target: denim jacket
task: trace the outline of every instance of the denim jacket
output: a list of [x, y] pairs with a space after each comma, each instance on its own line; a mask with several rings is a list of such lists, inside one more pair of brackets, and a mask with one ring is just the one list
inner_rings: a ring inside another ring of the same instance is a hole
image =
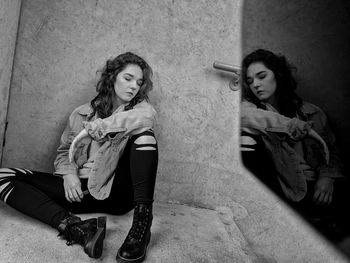
[[[260, 135], [266, 148], [271, 154], [277, 172], [281, 187], [287, 198], [293, 201], [299, 201], [304, 198], [307, 191], [307, 184], [294, 149], [291, 145], [293, 143], [290, 139], [291, 132], [290, 127], [291, 119], [275, 112], [259, 109], [252, 103], [244, 101], [241, 108], [241, 122], [242, 130], [251, 134]], [[327, 144], [330, 158], [328, 164], [325, 160], [321, 144], [315, 140], [309, 137], [304, 137], [302, 140], [305, 160], [315, 171], [318, 177], [338, 178], [344, 177], [341, 171], [342, 166], [335, 143], [335, 137], [330, 128], [326, 116], [322, 110], [316, 106], [308, 102], [304, 102], [297, 117], [306, 125], [311, 125], [312, 129], [316, 131]]]
[[[70, 116], [66, 127], [61, 137], [60, 144], [57, 150], [58, 153], [54, 163], [55, 169], [55, 175], [75, 174], [79, 175], [79, 169], [87, 162], [90, 146], [92, 139], [102, 143], [102, 145], [96, 153], [93, 166], [88, 179], [88, 188], [91, 195], [97, 199], [104, 199], [109, 196], [113, 180], [115, 170], [129, 137], [152, 128], [154, 126], [156, 113], [153, 107], [145, 101], [136, 104], [132, 110], [124, 111], [126, 105], [122, 105], [110, 116], [104, 119], [96, 118], [90, 122], [86, 120], [92, 112], [90, 104], [85, 104], [75, 109]], [[85, 127], [90, 136], [84, 139], [80, 142], [74, 155], [74, 163], [69, 162], [68, 153], [71, 144], [73, 140]]]

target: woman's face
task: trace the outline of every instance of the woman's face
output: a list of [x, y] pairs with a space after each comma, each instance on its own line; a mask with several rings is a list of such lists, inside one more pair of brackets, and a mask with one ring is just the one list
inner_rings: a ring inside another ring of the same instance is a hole
[[130, 102], [137, 94], [143, 82], [143, 74], [142, 70], [138, 65], [134, 64], [129, 64], [118, 74], [114, 85], [114, 88], [118, 105], [119, 105]]
[[247, 69], [247, 77], [246, 81], [250, 89], [253, 93], [260, 101], [269, 103], [274, 104], [275, 97], [275, 93], [277, 85], [274, 73], [269, 69], [261, 62], [256, 62], [249, 65]]

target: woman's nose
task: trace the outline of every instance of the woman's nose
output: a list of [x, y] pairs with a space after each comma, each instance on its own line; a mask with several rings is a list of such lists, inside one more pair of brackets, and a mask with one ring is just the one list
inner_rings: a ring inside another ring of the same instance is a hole
[[132, 81], [131, 86], [130, 84], [130, 88], [135, 89], [137, 89], [138, 86], [137, 81]]
[[253, 84], [253, 86], [256, 90], [259, 86], [260, 88], [260, 81], [256, 79], [254, 79]]

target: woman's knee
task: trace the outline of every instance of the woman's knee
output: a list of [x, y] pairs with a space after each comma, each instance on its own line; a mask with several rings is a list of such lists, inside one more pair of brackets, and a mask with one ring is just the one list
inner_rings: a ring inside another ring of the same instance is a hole
[[148, 131], [135, 135], [133, 142], [135, 146], [135, 149], [141, 151], [153, 151], [157, 150], [157, 142], [155, 137], [152, 131]]

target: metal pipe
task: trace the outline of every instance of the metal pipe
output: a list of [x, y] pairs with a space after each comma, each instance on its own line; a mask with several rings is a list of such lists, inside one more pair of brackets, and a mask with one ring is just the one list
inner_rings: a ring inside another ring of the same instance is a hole
[[240, 75], [241, 69], [239, 66], [236, 66], [221, 62], [215, 61], [214, 60], [213, 66], [216, 70], [217, 69], [234, 73]]

